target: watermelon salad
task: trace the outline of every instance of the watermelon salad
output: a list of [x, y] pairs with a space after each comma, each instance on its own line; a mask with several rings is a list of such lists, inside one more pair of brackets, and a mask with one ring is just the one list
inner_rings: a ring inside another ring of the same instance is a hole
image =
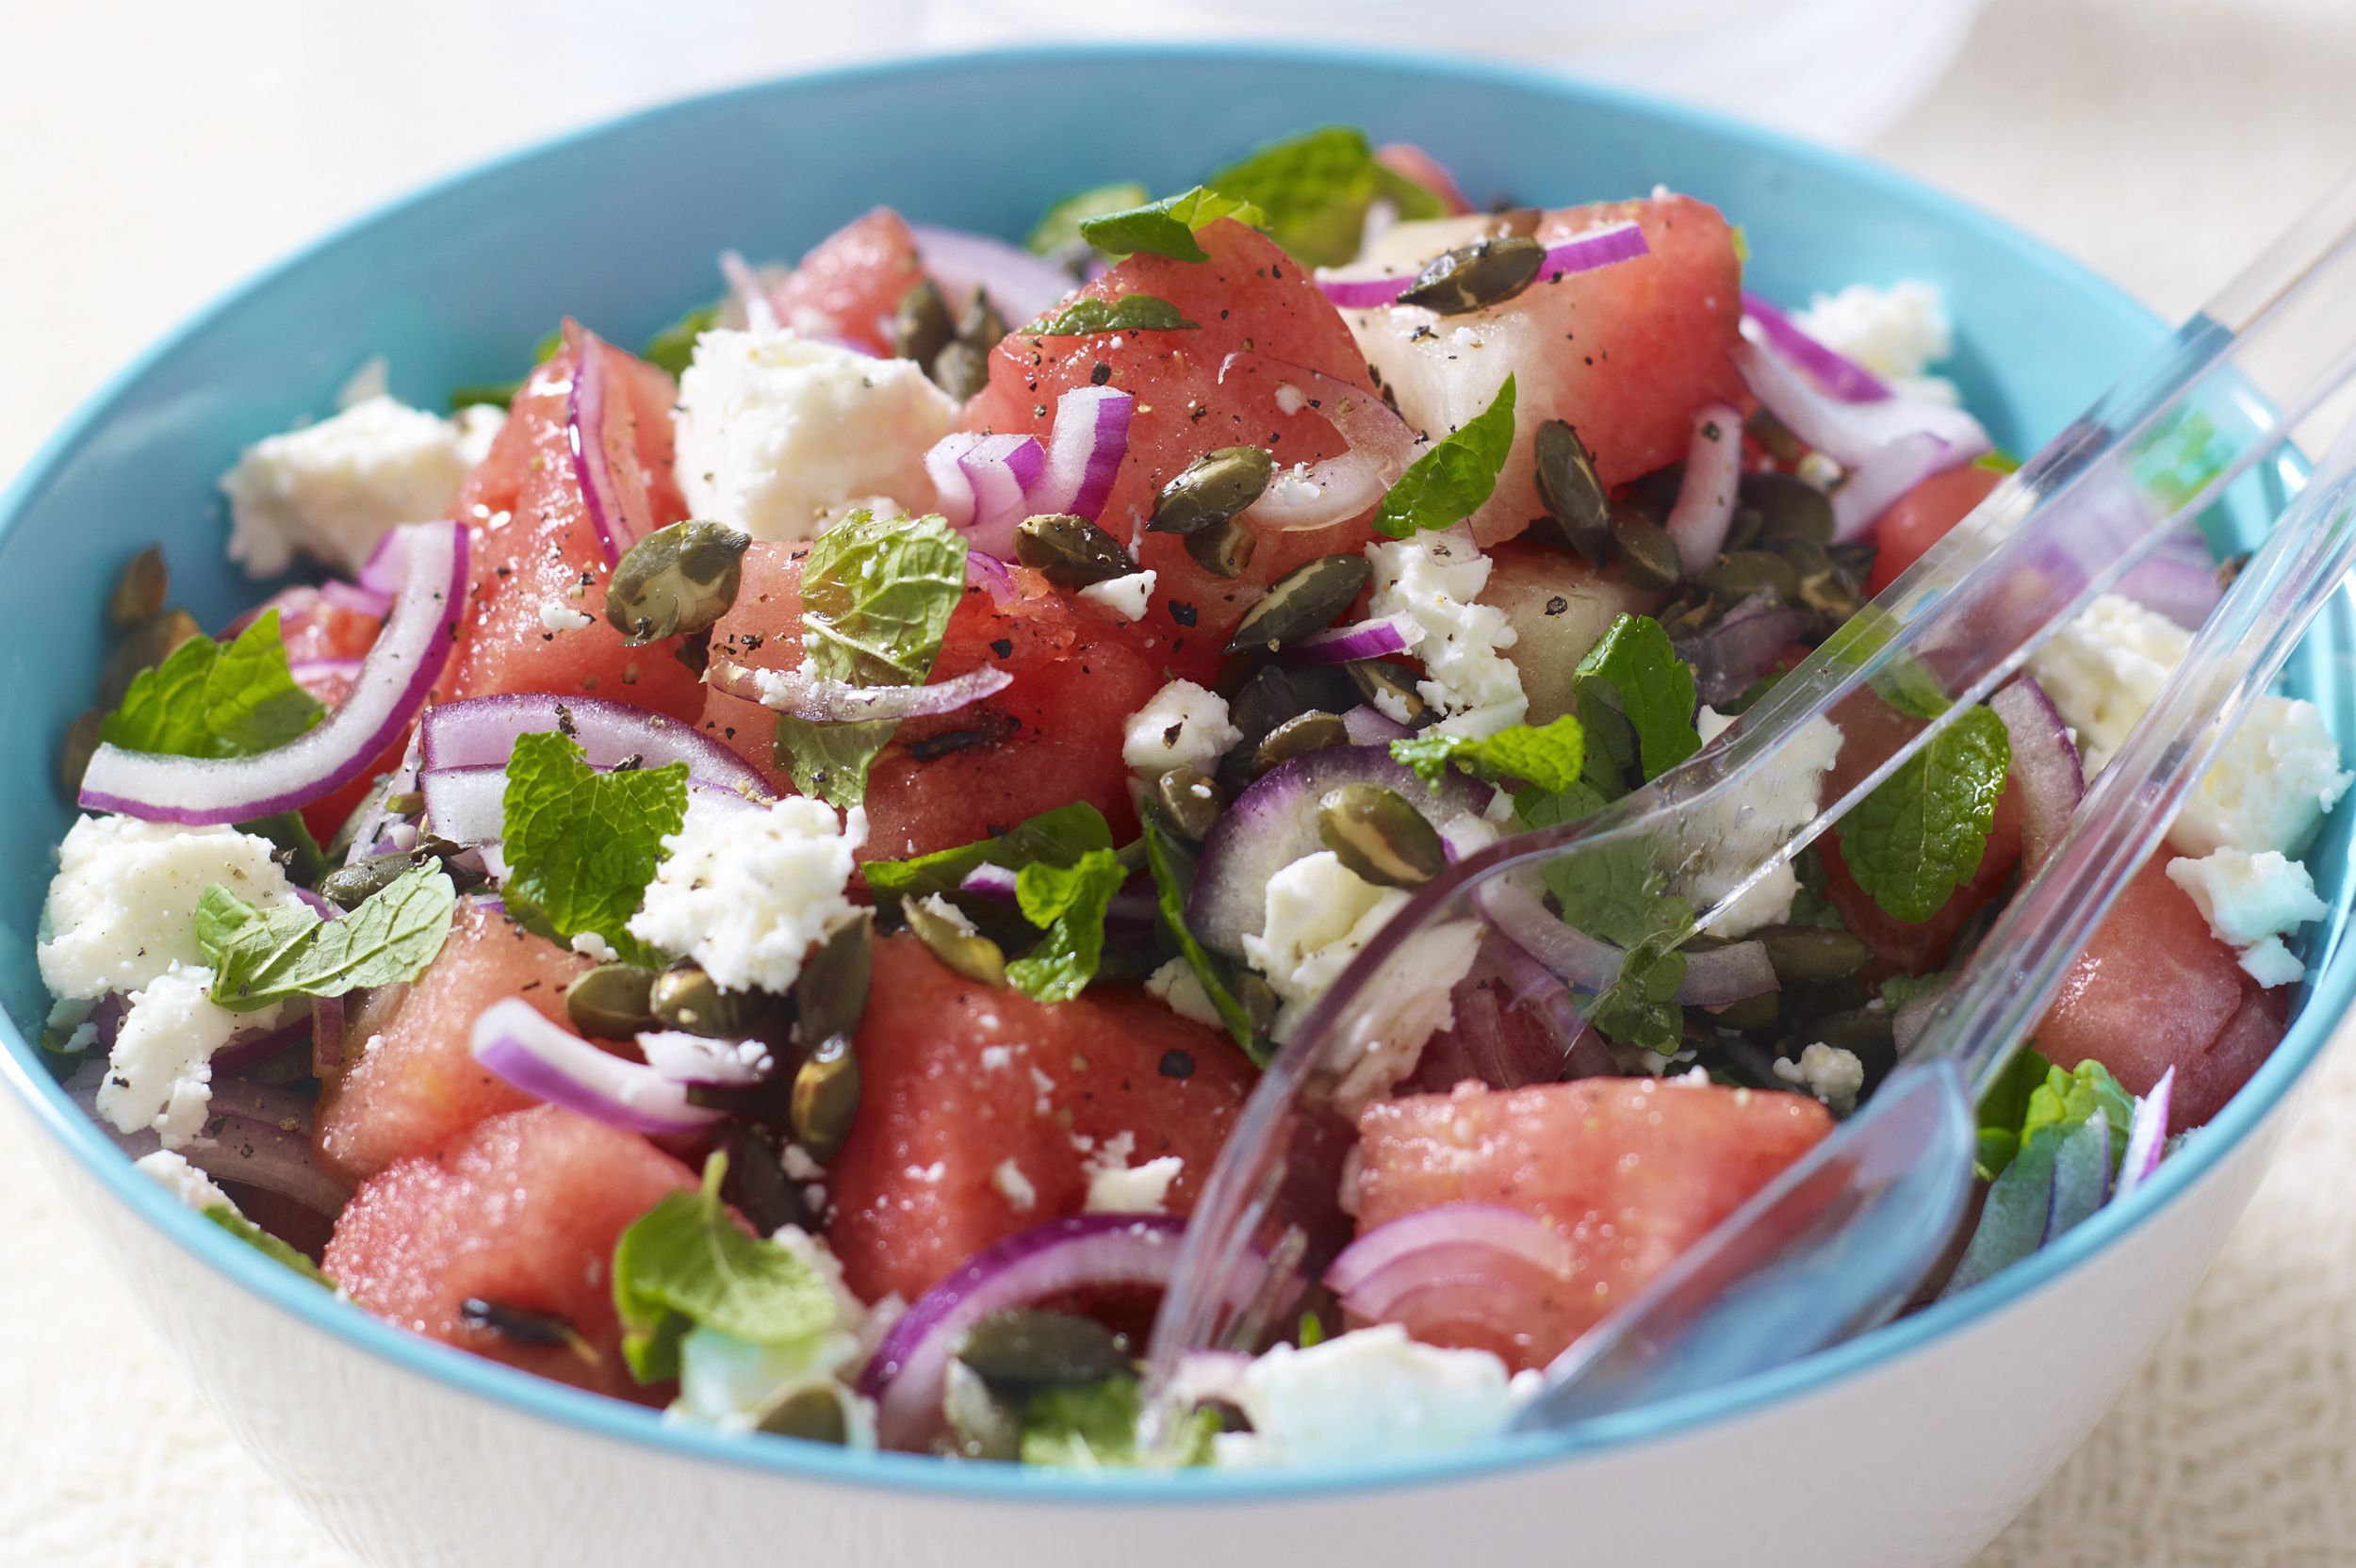
[[[39, 940], [57, 1076], [135, 1159], [211, 1219], [363, 1312], [483, 1358], [733, 1431], [1048, 1465], [1303, 1464], [1477, 1440], [1504, 1427], [1540, 1369], [1874, 1091], [1942, 985], [2182, 656], [2218, 578], [2195, 544], [2141, 569], [1793, 864], [1728, 901], [1767, 852], [1925, 720], [1866, 691], [1806, 735], [1677, 882], [1600, 869], [1518, 890], [1520, 915], [1403, 955], [1380, 1037], [1333, 1070], [1338, 1216], [1259, 1354], [1197, 1354], [1182, 1368], [1176, 1442], [1141, 1444], [1138, 1351], [1187, 1217], [1262, 1068], [1383, 923], [1467, 845], [1589, 812], [1690, 759], [1997, 485], [2007, 466], [1937, 368], [1951, 332], [1935, 288], [1858, 285], [1788, 313], [1745, 289], [1743, 231], [1705, 203], [1671, 191], [1577, 206], [1477, 205], [1429, 155], [1332, 126], [1249, 153], [1176, 196], [1113, 183], [1058, 202], [1022, 247], [871, 211], [788, 267], [721, 257], [726, 291], [634, 353], [565, 318], [515, 384], [457, 389], [447, 415], [395, 400], [376, 366], [320, 418], [256, 442], [224, 478], [230, 555], [257, 580], [253, 609], [210, 631], [173, 605], [159, 551], [129, 562], [106, 609], [116, 645], [61, 760], [75, 802]], [[2269, 698], [2096, 936], [2026, 1054], [1983, 1107], [1984, 1200], [1924, 1298], [1985, 1279], [2133, 1185], [2229, 1099], [2282, 1036], [2318, 896], [2299, 856], [2350, 779], [2314, 706]], [[2199, 470], [2197, 430], [2153, 455]]]

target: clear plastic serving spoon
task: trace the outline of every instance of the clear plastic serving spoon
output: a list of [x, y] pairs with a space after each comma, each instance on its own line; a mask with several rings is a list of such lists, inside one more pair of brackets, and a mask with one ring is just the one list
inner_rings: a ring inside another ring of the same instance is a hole
[[[2062, 974], [2249, 703], [2263, 692], [2356, 554], [2348, 503], [2356, 424], [2301, 490], [2287, 441], [2356, 371], [2356, 180], [2333, 192], [1866, 609], [1777, 684], [1726, 738], [1590, 817], [1474, 849], [1415, 892], [1294, 1031], [1258, 1086], [1199, 1201], [1148, 1355], [1154, 1388], [1166, 1387], [1189, 1350], [1254, 1348], [1352, 1233], [1340, 1200], [1366, 1066], [1397, 1046], [1404, 1002], [1436, 954], [1485, 943], [1563, 973], [1605, 960], [1562, 1009], [1565, 1054], [1599, 1001], [1613, 997], [1618, 955], [1548, 914], [1538, 892], [1596, 877], [1668, 894], [1693, 888], [1726, 842], [1740, 837], [1762, 788], [1857, 705], [1883, 703], [1929, 721], [1899, 744], [1865, 739], [1890, 727], [1845, 725], [1846, 743], [1888, 752], [1808, 824], [1758, 852], [1752, 870], [1692, 923], [1701, 931], [2017, 672], [2033, 650], [2188, 520], [2228, 495], [2271, 514], [2299, 497], [2208, 622], [2170, 684], [2082, 805], [2043, 867], [2008, 906], [1902, 1063], [1856, 1116], [1558, 1358], [1521, 1424], [1548, 1427], [1719, 1383], [1796, 1359], [1878, 1323], [1901, 1307], [1947, 1250], [1971, 1189], [1977, 1099], [2048, 1004]], [[1707, 1004], [1714, 960], [1696, 954], [1677, 1000]]]

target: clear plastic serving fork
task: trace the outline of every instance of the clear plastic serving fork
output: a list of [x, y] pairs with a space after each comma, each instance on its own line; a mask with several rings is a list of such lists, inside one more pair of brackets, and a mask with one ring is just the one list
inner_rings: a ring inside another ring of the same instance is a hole
[[[1724, 889], [1689, 928], [1710, 924], [2013, 676], [2034, 649], [2181, 527], [2220, 500], [2270, 516], [2299, 498], [2198, 638], [2192, 654], [2072, 819], [2071, 828], [2000, 918], [1901, 1065], [1854, 1118], [1565, 1352], [1522, 1422], [1550, 1427], [1759, 1372], [1861, 1331], [1900, 1308], [1947, 1247], [1970, 1191], [1976, 1097], [2042, 1014], [2065, 969], [2250, 700], [2264, 690], [2356, 554], [2348, 497], [2356, 462], [2356, 424], [2302, 491], [2289, 439], [2356, 374], [2356, 180], [2334, 191], [1873, 602], [1782, 680], [1724, 738], [1644, 787], [1580, 820], [1474, 847], [1414, 894], [1293, 1032], [1256, 1089], [1198, 1204], [1148, 1354], [1153, 1387], [1165, 1388], [1189, 1350], [1255, 1348], [1351, 1235], [1341, 1196], [1365, 1064], [1383, 1058], [1420, 971], [1470, 944], [1520, 971], [1571, 977], [1550, 996], [1566, 1057], [1599, 1005], [1628, 999], [1620, 955], [1550, 914], [1541, 893], [1593, 878], [1665, 894]], [[1848, 724], [1844, 744], [1887, 750], [1870, 769], [1844, 754], [1849, 787], [1797, 830], [1758, 845], [1733, 886], [1713, 858], [1742, 839], [1755, 799], [1834, 723], [1882, 702], [1928, 722], [1900, 741], [1908, 726]], [[1736, 945], [1644, 970], [1654, 987], [1678, 978], [1677, 1003], [1707, 1005]], [[1496, 1063], [1484, 1075], [1507, 1088], [1515, 1070]]]

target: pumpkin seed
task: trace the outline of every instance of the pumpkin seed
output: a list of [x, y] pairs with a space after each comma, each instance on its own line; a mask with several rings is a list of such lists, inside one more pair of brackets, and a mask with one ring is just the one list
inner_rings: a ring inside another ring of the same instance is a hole
[[1862, 969], [1872, 955], [1866, 942], [1845, 931], [1826, 926], [1778, 926], [1753, 934], [1765, 947], [1766, 955], [1779, 980], [1787, 986], [1822, 984], [1849, 977]]
[[1807, 1043], [1817, 1042], [1850, 1051], [1863, 1058], [1889, 1061], [1894, 1054], [1892, 1013], [1861, 1007], [1809, 1020], [1804, 1032], [1806, 1039], [1793, 1038], [1793, 1054]]
[[1237, 518], [1186, 535], [1186, 547], [1192, 559], [1204, 569], [1222, 579], [1237, 578], [1249, 564], [1256, 547], [1256, 534]]
[[1332, 555], [1308, 562], [1276, 580], [1241, 619], [1223, 652], [1229, 657], [1252, 647], [1274, 650], [1327, 629], [1362, 593], [1371, 578], [1372, 565], [1362, 554]]
[[1669, 588], [1677, 581], [1680, 572], [1676, 546], [1664, 530], [1635, 508], [1623, 506], [1612, 509], [1612, 535], [1621, 553], [1622, 574], [1629, 584], [1640, 589], [1657, 590]]
[[1622, 500], [1636, 507], [1656, 523], [1664, 523], [1673, 509], [1682, 483], [1684, 464], [1680, 461], [1629, 482], [1623, 491]]
[[1775, 552], [1792, 566], [1797, 580], [1796, 603], [1836, 622], [1843, 620], [1858, 607], [1857, 592], [1845, 580], [1823, 546], [1804, 541], [1785, 541], [1775, 546]]
[[1152, 796], [1163, 818], [1183, 839], [1199, 843], [1206, 837], [1224, 808], [1224, 797], [1214, 781], [1195, 767], [1183, 766], [1170, 769], [1155, 779]]
[[831, 1036], [811, 1049], [797, 1070], [791, 1090], [789, 1122], [794, 1137], [815, 1159], [824, 1164], [839, 1152], [849, 1135], [860, 1099], [860, 1072], [848, 1037]]
[[1425, 266], [1398, 298], [1399, 303], [1428, 308], [1440, 315], [1461, 314], [1499, 303], [1523, 292], [1536, 278], [1546, 257], [1546, 247], [1530, 237], [1509, 235], [1475, 240], [1443, 253]]
[[925, 900], [903, 899], [903, 910], [908, 926], [944, 965], [963, 976], [990, 987], [1005, 986], [1005, 962], [1003, 951], [996, 942], [933, 909]]
[[1791, 564], [1771, 550], [1744, 550], [1726, 553], [1700, 576], [1699, 581], [1723, 602], [1732, 605], [1761, 592], [1773, 593], [1781, 603], [1792, 604], [1798, 601], [1799, 576]]
[[1252, 761], [1256, 774], [1263, 774], [1284, 762], [1311, 752], [1348, 744], [1347, 729], [1339, 714], [1314, 710], [1284, 722], [1268, 734], [1253, 750]]
[[984, 356], [1006, 336], [1008, 329], [1006, 320], [981, 286], [977, 285], [970, 292], [966, 303], [958, 314], [956, 332], [957, 340]]
[[1274, 457], [1264, 448], [1247, 445], [1218, 449], [1195, 460], [1162, 487], [1147, 528], [1152, 531], [1190, 535], [1235, 518], [1259, 499], [1273, 476]]
[[794, 1392], [761, 1420], [759, 1429], [766, 1433], [839, 1446], [847, 1443], [848, 1426], [841, 1396], [831, 1385], [814, 1385]]
[[628, 1040], [656, 1025], [650, 996], [658, 976], [650, 969], [626, 962], [611, 962], [596, 966], [575, 978], [566, 989], [564, 999], [568, 1019], [584, 1037]]
[[1230, 704], [1231, 722], [1241, 732], [1243, 747], [1254, 746], [1284, 723], [1317, 706], [1293, 677], [1297, 672], [1289, 672], [1274, 664], [1264, 664], [1236, 691]]
[[1418, 677], [1404, 665], [1380, 659], [1352, 662], [1343, 667], [1368, 705], [1391, 717], [1394, 712], [1405, 712], [1405, 723], [1414, 727], [1424, 718], [1427, 707], [1417, 689]]
[[1805, 450], [1796, 434], [1775, 415], [1762, 406], [1752, 414], [1746, 421], [1746, 432], [1777, 462], [1788, 465], [1796, 464]]
[[716, 522], [690, 519], [660, 529], [633, 544], [617, 564], [607, 585], [605, 619], [625, 635], [625, 645], [635, 646], [676, 635], [690, 634], [711, 629], [732, 606], [741, 586], [741, 560], [750, 542], [748, 535]]
[[1446, 867], [1447, 855], [1439, 835], [1428, 819], [1396, 791], [1360, 781], [1333, 789], [1321, 798], [1317, 817], [1320, 841], [1349, 869], [1368, 882], [1386, 887], [1415, 887], [1429, 880]]
[[807, 958], [794, 987], [801, 1036], [808, 1040], [852, 1037], [861, 1020], [869, 991], [873, 958], [873, 916], [863, 913], [827, 936]]
[[1771, 471], [1744, 473], [1740, 482], [1737, 516], [1754, 512], [1759, 520], [1757, 537], [1771, 545], [1800, 540], [1821, 547], [1830, 545], [1836, 525], [1830, 500], [1823, 492], [1793, 476]]
[[60, 744], [57, 762], [59, 780], [69, 800], [78, 798], [83, 778], [90, 760], [101, 743], [100, 730], [106, 714], [92, 708], [73, 720]]
[[651, 984], [649, 1001], [654, 1017], [665, 1027], [710, 1037], [733, 1037], [742, 1035], [744, 1010], [743, 999], [725, 990], [698, 966], [687, 961], [660, 973]]
[[1710, 1015], [1717, 1027], [1739, 1032], [1771, 1027], [1777, 1020], [1780, 1005], [1778, 994], [1771, 991], [1756, 996], [1742, 999], [1720, 1008]]
[[1014, 1309], [994, 1314], [974, 1324], [957, 1351], [957, 1359], [994, 1388], [1082, 1384], [1099, 1380], [1121, 1371], [1129, 1361], [1121, 1338], [1103, 1324], [1082, 1315], [1037, 1309]]
[[1059, 586], [1076, 588], [1130, 575], [1137, 569], [1134, 558], [1110, 533], [1085, 519], [1070, 514], [1046, 514], [1028, 517], [1016, 527], [1015, 552], [1019, 562], [1039, 571]]
[[321, 878], [317, 889], [320, 896], [343, 909], [352, 909], [410, 870], [417, 862], [408, 855], [383, 855], [367, 858], [355, 864], [337, 868]]
[[1597, 564], [1602, 564], [1610, 531], [1611, 505], [1588, 452], [1573, 426], [1559, 418], [1542, 421], [1534, 435], [1536, 482], [1539, 497], [1574, 547]]
[[201, 629], [188, 612], [174, 607], [134, 626], [111, 653], [103, 669], [97, 694], [97, 707], [110, 710], [119, 704], [134, 678], [141, 672], [161, 663], [175, 648], [198, 634]]
[[896, 356], [915, 361], [920, 367], [929, 367], [943, 349], [957, 336], [945, 299], [931, 278], [924, 278], [904, 293], [893, 315], [893, 340]]
[[788, 1178], [782, 1168], [782, 1149], [770, 1131], [741, 1117], [732, 1117], [718, 1128], [715, 1146], [728, 1157], [720, 1196], [764, 1234], [773, 1234], [788, 1223], [814, 1230], [810, 1205], [802, 1184]]
[[1266, 978], [1254, 971], [1243, 970], [1238, 972], [1233, 988], [1234, 994], [1249, 1015], [1254, 1039], [1264, 1039], [1269, 1037], [1283, 1004]]
[[169, 574], [160, 547], [152, 545], [132, 558], [119, 576], [108, 600], [107, 614], [110, 625], [119, 631], [128, 630], [162, 612], [169, 591]]
[[987, 386], [989, 380], [988, 355], [985, 351], [965, 341], [953, 341], [941, 349], [929, 364], [929, 378], [947, 395], [961, 401], [970, 400]]

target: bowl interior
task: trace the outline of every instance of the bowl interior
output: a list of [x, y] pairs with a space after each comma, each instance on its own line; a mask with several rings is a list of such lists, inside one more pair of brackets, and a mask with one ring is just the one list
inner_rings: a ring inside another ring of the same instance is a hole
[[[867, 69], [744, 90], [655, 111], [490, 165], [349, 227], [216, 305], [136, 364], [61, 432], [0, 502], [0, 596], [22, 636], [0, 650], [0, 677], [13, 694], [0, 723], [24, 762], [0, 776], [0, 1066], [35, 1096], [37, 1112], [117, 1193], [267, 1296], [425, 1370], [570, 1419], [698, 1447], [644, 1416], [417, 1344], [270, 1280], [270, 1268], [150, 1191], [54, 1090], [32, 1045], [47, 1007], [32, 957], [40, 904], [70, 813], [52, 778], [57, 742], [90, 698], [105, 646], [100, 607], [111, 577], [133, 551], [159, 538], [169, 548], [177, 598], [214, 627], [256, 596], [221, 556], [226, 516], [213, 482], [244, 444], [331, 409], [335, 389], [369, 355], [388, 355], [395, 394], [434, 407], [451, 385], [515, 375], [536, 339], [566, 313], [628, 344], [718, 293], [717, 251], [789, 259], [844, 220], [883, 203], [923, 220], [1020, 237], [1045, 204], [1079, 186], [1122, 177], [1174, 190], [1258, 140], [1333, 121], [1426, 146], [1456, 171], [1472, 196], [1555, 205], [1674, 188], [1715, 203], [1747, 231], [1750, 286], [1784, 302], [1851, 282], [1925, 278], [1946, 289], [1959, 339], [1950, 372], [2003, 446], [2022, 451], [2059, 428], [2161, 336], [2151, 316], [2074, 264], [1957, 202], [1880, 168], [1702, 115], [1511, 69], [1308, 49], [1030, 50]], [[2224, 1119], [2219, 1143], [2254, 1122], [2312, 1056], [2346, 1002], [2352, 976], [2332, 966], [2284, 1049]], [[2338, 601], [2301, 654], [2291, 685], [2323, 703], [2339, 733], [2356, 732], [2348, 606]], [[2310, 862], [2334, 910], [2309, 953], [2334, 953], [2348, 918], [2350, 810], [2333, 816]], [[798, 1444], [739, 1444], [731, 1460], [810, 1468], [937, 1474], [929, 1462], [813, 1453]], [[2017, 1293], [2107, 1239], [2137, 1216], [2109, 1212], [2018, 1273]], [[2138, 1200], [2143, 1213], [2198, 1172], [2198, 1143]], [[2208, 519], [2219, 540], [2245, 539], [2254, 513], [2228, 506]], [[1933, 1314], [1907, 1326], [1912, 1338], [1955, 1318]], [[1687, 1418], [1732, 1407], [1713, 1397]]]

